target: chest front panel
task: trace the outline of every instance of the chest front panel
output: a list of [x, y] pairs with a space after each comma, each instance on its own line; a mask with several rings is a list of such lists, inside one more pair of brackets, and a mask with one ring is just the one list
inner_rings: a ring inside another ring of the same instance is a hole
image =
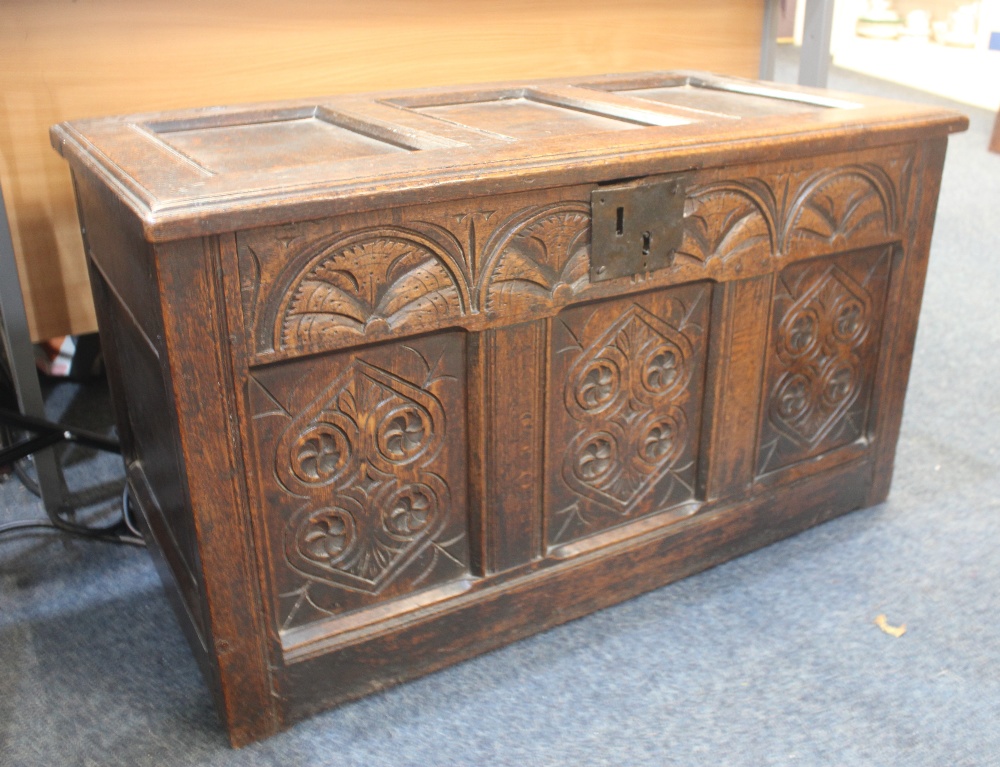
[[[792, 481], [810, 472], [808, 461], [855, 459], [867, 451], [885, 302], [911, 182], [912, 156], [902, 147], [896, 153], [815, 159], [687, 174], [682, 241], [669, 267], [628, 278], [591, 283], [591, 187], [572, 187], [386, 211], [241, 232], [236, 237], [243, 324], [235, 330], [253, 363], [246, 380], [248, 420], [276, 624], [289, 646], [364, 619], [368, 607], [372, 621], [484, 586], [493, 573], [542, 568], [717, 507], [709, 489], [735, 443], [741, 447], [736, 467], [747, 487]], [[750, 404], [752, 428], [726, 433], [718, 399], [737, 384]], [[762, 357], [750, 366], [728, 345], [739, 330], [762, 340]], [[751, 283], [761, 295], [751, 311], [726, 314], [727, 294]]]

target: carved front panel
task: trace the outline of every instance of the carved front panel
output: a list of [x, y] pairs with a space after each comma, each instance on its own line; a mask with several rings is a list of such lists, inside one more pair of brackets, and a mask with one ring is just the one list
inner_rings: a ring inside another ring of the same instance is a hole
[[870, 402], [890, 266], [891, 248], [879, 248], [804, 262], [785, 268], [777, 277], [772, 316], [771, 341], [766, 378], [757, 472], [761, 475], [854, 442], [864, 436]]
[[468, 573], [466, 501], [465, 333], [451, 333], [257, 370], [248, 383], [263, 493], [266, 501], [269, 543], [277, 590], [280, 627], [289, 628], [462, 577]]
[[756, 165], [707, 169], [690, 173], [685, 205], [683, 239], [671, 266], [632, 277], [595, 283], [590, 282], [592, 184], [378, 210], [237, 232], [239, 280], [250, 353], [256, 362], [267, 362], [457, 327], [476, 332], [491, 326], [551, 318], [568, 305], [708, 279], [723, 282], [769, 274], [791, 262], [896, 241], [910, 191], [913, 165], [911, 151], [904, 147], [891, 151], [863, 152], [818, 159], [783, 160]]
[[546, 509], [547, 542], [551, 547], [651, 514], [670, 510], [685, 514], [684, 503], [693, 499], [711, 289], [703, 283], [565, 310], [552, 320]]

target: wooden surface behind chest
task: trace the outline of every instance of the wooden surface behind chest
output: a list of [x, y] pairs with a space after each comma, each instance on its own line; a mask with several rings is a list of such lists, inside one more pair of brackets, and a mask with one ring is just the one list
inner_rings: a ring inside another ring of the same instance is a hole
[[536, 3], [438, 0], [416, 3], [394, 0], [328, 3], [292, 0], [279, 6], [262, 0], [204, 3], [193, 1], [122, 3], [111, 0], [83, 3], [40, 0], [28, 3], [5, 3], [0, 11], [0, 71], [4, 71], [4, 99], [0, 107], [0, 170], [33, 339], [95, 330], [70, 180], [46, 142], [47, 127], [59, 121], [108, 114], [466, 82], [687, 66], [744, 76], [757, 75], [763, 4], [722, 0], [701, 3], [626, 1], [612, 5], [594, 0]]

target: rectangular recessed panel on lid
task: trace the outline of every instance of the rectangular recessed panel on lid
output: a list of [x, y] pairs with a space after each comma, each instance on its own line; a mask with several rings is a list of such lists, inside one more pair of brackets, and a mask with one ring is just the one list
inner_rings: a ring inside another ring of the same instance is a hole
[[803, 101], [777, 98], [683, 84], [682, 85], [614, 91], [619, 94], [677, 106], [743, 117], [750, 117], [810, 113], [824, 111], [827, 107]]
[[520, 97], [486, 101], [469, 102], [436, 106], [417, 107], [416, 111], [471, 127], [520, 139], [539, 139], [564, 135], [616, 131], [645, 127], [637, 123], [543, 103], [527, 98]]
[[795, 140], [842, 145], [875, 129], [912, 131], [929, 122], [947, 131], [956, 119], [888, 101], [688, 72], [652, 72], [335, 96], [255, 105], [214, 107], [73, 121], [52, 128], [52, 143], [62, 154], [79, 156], [110, 185], [126, 190], [123, 198], [140, 216], [144, 233], [156, 242], [221, 233], [237, 228], [320, 218], [336, 211], [371, 209], [475, 195], [514, 192], [529, 184], [538, 187], [585, 181], [603, 183], [682, 171], [709, 162], [730, 162], [744, 141], [772, 144], [794, 134]]
[[153, 129], [159, 139], [194, 162], [212, 172], [223, 173], [274, 169], [287, 166], [312, 164], [321, 158], [329, 161], [348, 160], [369, 156], [409, 151], [408, 150], [332, 123], [315, 116], [228, 125], [211, 124], [206, 121], [176, 130]]

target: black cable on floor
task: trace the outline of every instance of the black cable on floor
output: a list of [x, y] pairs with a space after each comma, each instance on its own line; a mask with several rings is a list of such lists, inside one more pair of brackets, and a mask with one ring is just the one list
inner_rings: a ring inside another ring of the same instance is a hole
[[[0, 525], [0, 536], [11, 533], [28, 532], [32, 534], [54, 531], [85, 539], [117, 544], [144, 547], [146, 543], [131, 518], [128, 486], [126, 482], [122, 497], [122, 518], [113, 524], [103, 527], [91, 527], [70, 522], [57, 518], [53, 521], [18, 520]], [[0, 542], [6, 539], [0, 537]]]
[[32, 476], [27, 467], [34, 459], [30, 456], [13, 463], [13, 473], [25, 488], [32, 494], [41, 498], [41, 490], [37, 480]]
[[59, 530], [56, 526], [48, 522], [25, 520], [21, 520], [4, 524], [0, 524], [0, 535], [11, 532], [15, 532], [25, 530]]
[[[80, 538], [124, 545], [145, 546], [145, 542], [131, 517], [128, 486], [126, 482], [122, 497], [122, 518], [108, 526], [94, 527], [70, 522], [63, 518], [58, 511], [49, 510], [47, 520], [17, 520], [0, 525], [0, 536], [22, 532], [36, 534], [43, 532], [56, 531]], [[117, 441], [101, 435], [72, 427], [65, 427], [3, 408], [0, 413], [3, 417], [0, 427], [0, 448], [16, 443], [16, 427], [20, 426], [22, 431], [50, 434], [65, 429], [59, 439], [110, 452], [120, 453], [120, 446]], [[13, 461], [14, 473], [29, 492], [40, 495], [37, 482], [26, 470], [26, 458]]]

